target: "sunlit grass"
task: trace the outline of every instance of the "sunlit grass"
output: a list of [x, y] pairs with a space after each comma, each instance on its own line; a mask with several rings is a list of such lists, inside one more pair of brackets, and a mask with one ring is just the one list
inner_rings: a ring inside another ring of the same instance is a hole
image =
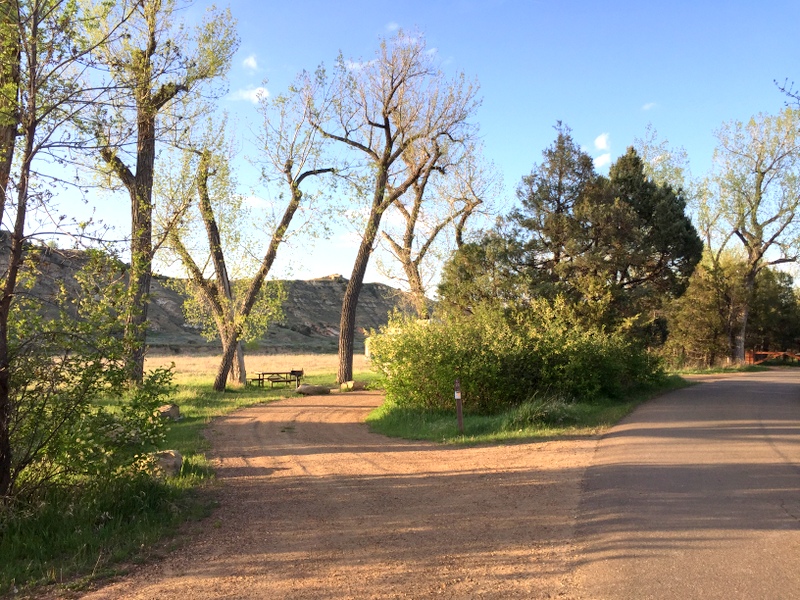
[[624, 398], [591, 402], [571, 401], [567, 402], [557, 399], [542, 399], [536, 407], [528, 403], [499, 414], [490, 416], [464, 415], [464, 434], [458, 431], [455, 410], [445, 413], [434, 413], [411, 409], [387, 402], [373, 411], [366, 420], [375, 431], [390, 436], [454, 444], [504, 443], [539, 439], [581, 437], [596, 435], [616, 423], [643, 402], [664, 393], [692, 384], [674, 375], [666, 378], [662, 384], [636, 390]]
[[[247, 372], [268, 371], [285, 371], [302, 369], [306, 376], [324, 375], [335, 378], [338, 367], [338, 356], [334, 354], [249, 354], [245, 353], [245, 363]], [[196, 356], [181, 354], [162, 354], [147, 356], [146, 365], [148, 369], [174, 364], [180, 382], [184, 382], [213, 380], [220, 363], [220, 355], [204, 355]], [[369, 360], [363, 355], [355, 355], [353, 361], [354, 373], [370, 372]]]
[[[213, 471], [205, 454], [209, 446], [202, 433], [211, 420], [241, 408], [270, 402], [294, 395], [294, 386], [265, 387], [229, 385], [225, 392], [215, 392], [212, 386], [220, 356], [169, 355], [148, 357], [146, 369], [174, 365], [176, 393], [168, 399], [179, 406], [183, 418], [170, 424], [162, 448], [180, 451], [184, 460], [181, 475], [163, 480], [144, 477], [120, 480], [113, 489], [98, 489], [79, 495], [68, 488], [56, 489], [37, 505], [16, 511], [13, 519], [4, 520], [0, 512], [0, 597], [39, 585], [60, 584], [79, 587], [91, 579], [114, 573], [121, 562], [137, 562], [148, 558], [155, 543], [174, 534], [180, 524], [206, 516], [213, 506], [211, 495], [196, 493], [213, 480]], [[335, 386], [337, 355], [287, 355], [252, 355], [247, 358], [247, 368], [253, 371], [304, 369], [304, 382]], [[375, 383], [377, 378], [362, 355], [354, 358], [355, 379]]]

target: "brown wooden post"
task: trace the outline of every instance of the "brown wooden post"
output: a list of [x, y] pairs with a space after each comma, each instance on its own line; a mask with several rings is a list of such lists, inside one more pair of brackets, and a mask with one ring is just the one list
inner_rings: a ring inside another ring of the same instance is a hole
[[457, 378], [454, 385], [456, 406], [457, 418], [458, 429], [461, 434], [465, 433], [464, 432], [463, 419], [463, 408], [461, 395], [460, 380]]

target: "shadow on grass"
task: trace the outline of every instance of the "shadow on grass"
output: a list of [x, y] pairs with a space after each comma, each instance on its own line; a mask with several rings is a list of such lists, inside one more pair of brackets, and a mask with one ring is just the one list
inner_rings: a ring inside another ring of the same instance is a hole
[[533, 440], [543, 441], [551, 439], [576, 439], [596, 435], [619, 421], [640, 404], [670, 391], [694, 384], [672, 374], [659, 384], [633, 390], [623, 398], [568, 402], [546, 400], [522, 404], [497, 415], [464, 415], [464, 431], [460, 432], [457, 425], [455, 407], [450, 411], [430, 411], [415, 407], [403, 406], [394, 402], [388, 401], [369, 415], [366, 421], [375, 432], [392, 437], [460, 445], [527, 442]]

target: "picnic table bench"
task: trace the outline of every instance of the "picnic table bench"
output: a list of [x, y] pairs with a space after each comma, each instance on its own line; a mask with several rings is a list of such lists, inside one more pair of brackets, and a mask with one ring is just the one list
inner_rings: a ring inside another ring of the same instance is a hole
[[267, 381], [270, 383], [270, 387], [274, 387], [275, 383], [279, 383], [287, 385], [294, 382], [296, 387], [299, 387], [300, 381], [304, 374], [304, 370], [279, 371], [269, 371], [255, 372], [255, 377], [250, 378], [251, 384], [263, 387]]

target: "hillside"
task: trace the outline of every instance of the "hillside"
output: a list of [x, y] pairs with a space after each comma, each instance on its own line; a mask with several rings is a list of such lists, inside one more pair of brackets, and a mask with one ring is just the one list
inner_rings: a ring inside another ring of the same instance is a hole
[[[338, 275], [321, 279], [284, 281], [288, 295], [283, 307], [284, 321], [270, 326], [265, 336], [250, 345], [251, 349], [279, 352], [337, 352], [340, 311], [347, 280]], [[162, 350], [176, 352], [210, 349], [216, 346], [205, 341], [195, 329], [185, 323], [182, 312], [182, 298], [167, 286], [168, 277], [156, 276], [151, 286], [152, 302], [150, 306], [148, 344], [156, 351]], [[356, 319], [356, 352], [363, 351], [364, 331], [385, 325], [389, 312], [403, 303], [404, 293], [387, 285], [376, 283], [364, 284], [360, 297]]]
[[[283, 308], [285, 320], [271, 326], [261, 339], [249, 345], [249, 349], [270, 352], [337, 352], [340, 310], [347, 280], [338, 274], [323, 279], [284, 281], [288, 297]], [[220, 347], [217, 342], [206, 342], [197, 329], [185, 323], [182, 310], [183, 298], [169, 286], [169, 277], [155, 275], [152, 281], [149, 314], [148, 344], [154, 352], [194, 352], [215, 351]], [[356, 319], [356, 352], [363, 351], [364, 331], [385, 325], [389, 312], [403, 303], [406, 294], [389, 286], [377, 283], [367, 283], [362, 287]], [[86, 263], [86, 254], [79, 250], [47, 250], [39, 255], [38, 266], [41, 274], [31, 294], [46, 300], [53, 296], [58, 282], [65, 281], [68, 289], [74, 289], [74, 273]], [[0, 269], [8, 256], [8, 238], [0, 232]]]

